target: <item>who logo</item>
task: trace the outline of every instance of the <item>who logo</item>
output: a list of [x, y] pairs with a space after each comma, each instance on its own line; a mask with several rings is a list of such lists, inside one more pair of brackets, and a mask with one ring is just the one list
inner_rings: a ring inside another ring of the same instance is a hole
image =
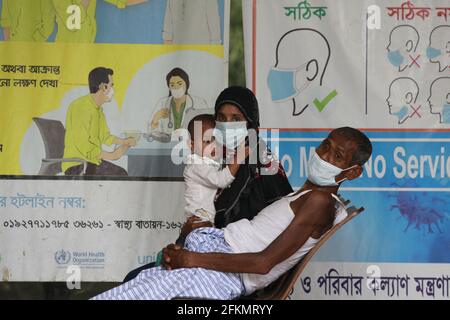
[[71, 258], [71, 253], [62, 249], [57, 251], [56, 250], [54, 257], [57, 264], [67, 264], [70, 262]]

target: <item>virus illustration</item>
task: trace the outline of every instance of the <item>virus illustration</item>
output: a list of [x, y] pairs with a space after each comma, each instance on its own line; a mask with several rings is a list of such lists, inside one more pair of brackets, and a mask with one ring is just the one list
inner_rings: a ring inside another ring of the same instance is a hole
[[[389, 198], [395, 198], [395, 203], [390, 208], [391, 211], [398, 210], [403, 218], [407, 219], [407, 224], [404, 230], [405, 233], [413, 224], [415, 229], [419, 230], [423, 227], [428, 233], [432, 233], [436, 230], [442, 233], [440, 226], [446, 220], [450, 218], [450, 200], [448, 196], [439, 197], [436, 193], [430, 192], [396, 192], [388, 195]], [[406, 188], [417, 187], [416, 183], [413, 180], [412, 182], [408, 182], [401, 186], [395, 183], [391, 186]]]

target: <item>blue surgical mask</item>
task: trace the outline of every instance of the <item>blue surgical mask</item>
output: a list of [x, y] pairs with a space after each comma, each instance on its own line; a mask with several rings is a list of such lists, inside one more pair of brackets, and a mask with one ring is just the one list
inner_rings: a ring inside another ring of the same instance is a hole
[[308, 180], [313, 183], [319, 186], [336, 186], [341, 182], [347, 179], [347, 177], [337, 182], [335, 179], [337, 175], [344, 171], [349, 170], [354, 167], [356, 167], [356, 165], [350, 167], [346, 169], [342, 169], [331, 164], [320, 158], [320, 157], [315, 150], [313, 155], [308, 162]]
[[396, 116], [397, 116], [397, 117], [399, 121], [403, 119], [407, 116], [409, 108], [407, 107], [409, 106], [402, 106], [400, 110], [397, 112], [391, 113]]
[[271, 68], [268, 74], [267, 82], [271, 95], [272, 101], [278, 102], [287, 100], [297, 96], [300, 92], [304, 90], [309, 83], [308, 80], [302, 88], [298, 88], [296, 84], [296, 77], [298, 72], [306, 68], [306, 64], [305, 64], [296, 69], [281, 69], [274, 67]]
[[397, 67], [401, 66], [402, 62], [404, 61], [404, 57], [402, 55], [399, 51], [400, 50], [396, 50], [394, 51], [389, 51], [387, 55], [389, 60], [392, 65]]
[[441, 55], [441, 50], [432, 47], [428, 47], [426, 50], [426, 54], [429, 59], [432, 59], [437, 57]]
[[450, 123], [450, 104], [444, 104], [443, 109], [442, 118], [442, 122], [447, 124]]
[[247, 123], [246, 121], [232, 122], [221, 122], [217, 121], [216, 124], [214, 135], [218, 143], [226, 147], [227, 149], [232, 150], [236, 149], [244, 140], [248, 134]]

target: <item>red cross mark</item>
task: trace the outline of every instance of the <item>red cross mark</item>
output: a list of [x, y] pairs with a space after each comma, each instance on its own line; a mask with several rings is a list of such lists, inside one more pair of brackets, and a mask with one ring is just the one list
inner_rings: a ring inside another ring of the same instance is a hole
[[415, 57], [417, 58], [413, 58], [410, 54], [409, 56], [412, 62], [411, 63], [409, 66], [410, 69], [413, 65], [416, 65], [419, 69], [420, 67], [421, 66], [417, 63], [419, 62], [417, 62], [421, 55], [420, 54]]
[[412, 105], [410, 105], [410, 106], [413, 111], [410, 116], [411, 119], [416, 113], [418, 117], [421, 118], [421, 116], [418, 111], [421, 107], [421, 105], [417, 106], [417, 108], [416, 108]]

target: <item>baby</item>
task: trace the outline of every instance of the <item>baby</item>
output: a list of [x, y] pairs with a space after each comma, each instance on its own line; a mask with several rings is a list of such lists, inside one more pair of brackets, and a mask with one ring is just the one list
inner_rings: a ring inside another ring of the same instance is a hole
[[[192, 153], [187, 156], [186, 166], [184, 170], [185, 190], [184, 196], [186, 203], [184, 212], [187, 219], [195, 216], [199, 218], [197, 222], [210, 222], [214, 226], [215, 211], [214, 200], [217, 190], [225, 188], [232, 183], [238, 171], [240, 164], [249, 154], [248, 147], [245, 148], [245, 152], [236, 152], [233, 161], [221, 170], [221, 164], [217, 162], [216, 145], [214, 136], [215, 120], [213, 115], [207, 114], [201, 114], [193, 118], [188, 125], [188, 130], [190, 137], [187, 141]], [[155, 267], [161, 264], [162, 252], [158, 252]]]
[[189, 122], [188, 129], [190, 136], [188, 143], [192, 152], [187, 158], [186, 166], [184, 171], [185, 189], [184, 197], [186, 201], [185, 214], [187, 218], [194, 216], [200, 217], [200, 221], [208, 221], [214, 224], [215, 213], [214, 200], [217, 190], [225, 188], [230, 185], [233, 181], [241, 163], [248, 154], [248, 148], [245, 149], [245, 153], [239, 158], [236, 152], [234, 161], [221, 170], [221, 165], [217, 160], [215, 137], [213, 136], [215, 125], [214, 115], [203, 114], [195, 117]]

